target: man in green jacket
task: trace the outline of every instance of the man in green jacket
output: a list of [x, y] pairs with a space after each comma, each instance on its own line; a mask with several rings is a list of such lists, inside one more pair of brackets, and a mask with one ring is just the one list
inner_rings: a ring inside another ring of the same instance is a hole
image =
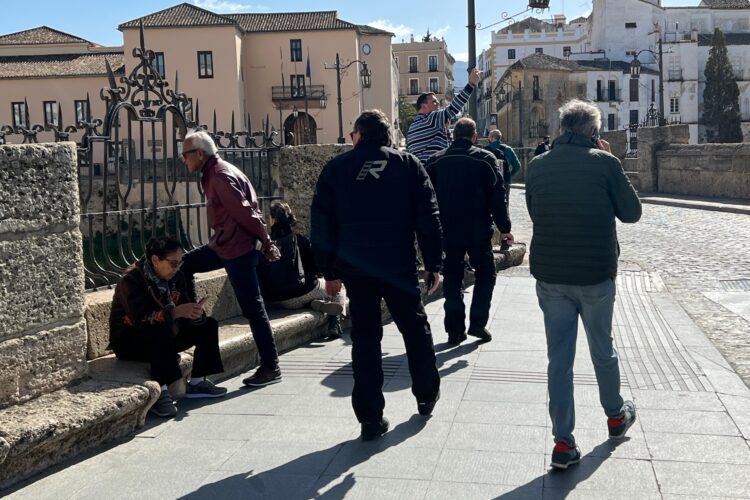
[[580, 461], [581, 454], [573, 435], [575, 418], [573, 392], [573, 366], [579, 315], [584, 325], [599, 388], [600, 401], [606, 415], [610, 439], [621, 439], [635, 420], [635, 406], [621, 397], [619, 365], [611, 334], [619, 249], [616, 231], [616, 218], [625, 223], [635, 223], [641, 218], [641, 204], [618, 159], [609, 153], [609, 144], [592, 138], [601, 125], [601, 115], [598, 107], [579, 100], [573, 100], [560, 107], [561, 136], [555, 140], [550, 151], [532, 160], [529, 165], [526, 182], [526, 202], [533, 226], [529, 268], [537, 281], [536, 288], [539, 305], [543, 312], [547, 339], [549, 406], [555, 442], [551, 466], [563, 469]]

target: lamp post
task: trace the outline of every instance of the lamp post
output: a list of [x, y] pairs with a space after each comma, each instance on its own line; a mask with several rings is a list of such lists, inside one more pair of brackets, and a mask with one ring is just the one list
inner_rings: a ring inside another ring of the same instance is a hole
[[368, 89], [371, 87], [371, 80], [372, 72], [368, 68], [367, 63], [358, 59], [353, 60], [344, 65], [341, 65], [339, 53], [337, 51], [336, 56], [336, 61], [334, 65], [324, 65], [325, 69], [336, 69], [337, 89], [338, 123], [338, 131], [339, 135], [337, 141], [340, 144], [344, 144], [345, 140], [343, 132], [342, 102], [341, 93], [341, 70], [344, 70], [356, 63], [362, 64], [362, 68], [359, 73], [362, 87]]
[[659, 100], [659, 112], [658, 125], [662, 126], [666, 125], [666, 121], [664, 111], [664, 96], [663, 73], [663, 55], [661, 34], [660, 30], [656, 30], [654, 33], [658, 33], [658, 53], [648, 49], [643, 49], [636, 52], [630, 66], [631, 78], [635, 79], [639, 79], [641, 71], [641, 64], [638, 59], [638, 55], [644, 52], [650, 53], [658, 59]]

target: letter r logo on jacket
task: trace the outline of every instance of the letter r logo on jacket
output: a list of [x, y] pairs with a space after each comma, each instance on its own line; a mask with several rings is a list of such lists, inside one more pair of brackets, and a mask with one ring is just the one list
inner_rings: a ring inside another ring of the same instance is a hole
[[379, 173], [383, 171], [387, 164], [387, 160], [381, 160], [377, 161], [368, 161], [364, 163], [356, 179], [358, 181], [364, 180], [369, 172], [371, 173], [375, 179], [380, 179]]

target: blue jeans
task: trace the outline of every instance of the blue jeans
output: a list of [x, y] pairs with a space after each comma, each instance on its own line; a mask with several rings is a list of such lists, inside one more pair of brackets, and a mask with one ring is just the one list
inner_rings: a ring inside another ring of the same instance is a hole
[[578, 322], [579, 315], [586, 331], [591, 356], [599, 389], [600, 402], [608, 418], [621, 416], [623, 401], [620, 392], [620, 379], [618, 359], [611, 335], [613, 310], [616, 291], [615, 280], [608, 279], [596, 285], [582, 286], [555, 284], [537, 281], [536, 288], [539, 305], [543, 312], [547, 339], [549, 411], [553, 426], [552, 431], [556, 442], [563, 441], [574, 445], [575, 410], [574, 406], [573, 367], [575, 357]]
[[191, 251], [184, 255], [182, 270], [186, 277], [189, 293], [195, 296], [194, 274], [207, 272], [224, 268], [231, 283], [244, 317], [248, 319], [252, 335], [258, 350], [261, 366], [273, 369], [278, 368], [278, 355], [270, 323], [260, 289], [256, 269], [261, 255], [257, 250], [253, 250], [239, 257], [232, 259], [223, 259], [212, 249], [206, 244]]

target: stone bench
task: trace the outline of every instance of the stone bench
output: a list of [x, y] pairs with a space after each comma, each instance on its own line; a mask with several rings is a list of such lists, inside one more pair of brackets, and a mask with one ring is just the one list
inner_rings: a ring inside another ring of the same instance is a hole
[[[106, 348], [108, 341], [108, 319], [112, 290], [90, 293], [87, 299], [86, 317], [88, 334], [88, 378], [62, 389], [23, 404], [0, 410], [0, 422], [4, 423], [0, 431], [0, 488], [6, 487], [54, 464], [130, 432], [144, 425], [147, 412], [159, 396], [159, 384], [150, 379], [148, 364], [118, 360]], [[241, 317], [233, 293], [224, 272], [206, 273], [198, 282], [199, 296], [208, 296], [207, 312], [221, 321], [220, 350], [226, 371], [213, 379], [222, 380], [257, 367], [257, 350], [245, 319]], [[307, 309], [299, 310], [270, 310], [269, 314], [278, 350], [283, 353], [323, 335], [328, 321], [324, 314]], [[517, 244], [508, 251], [495, 253], [495, 263], [498, 270], [521, 264], [525, 254], [525, 245]], [[181, 353], [180, 363], [184, 376], [188, 375], [192, 364], [192, 354], [190, 350]], [[185, 378], [169, 388], [177, 397], [185, 391]], [[427, 298], [432, 301], [442, 297], [442, 288]], [[473, 283], [473, 273], [466, 273], [465, 286]], [[383, 317], [386, 321], [390, 316], [384, 306]]]

